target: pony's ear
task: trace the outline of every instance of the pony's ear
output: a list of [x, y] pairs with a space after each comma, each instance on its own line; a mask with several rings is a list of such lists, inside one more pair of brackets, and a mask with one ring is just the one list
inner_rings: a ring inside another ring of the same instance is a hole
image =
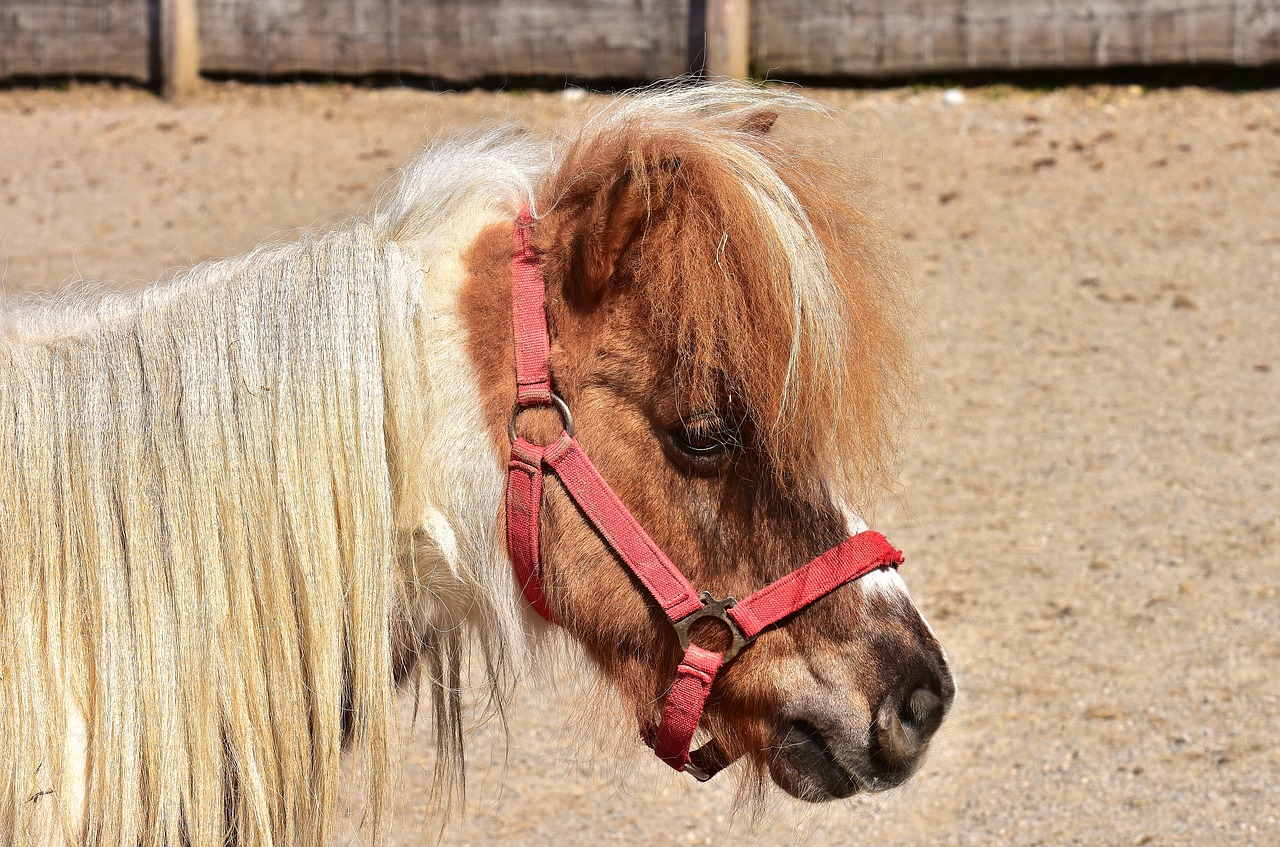
[[751, 112], [738, 127], [739, 131], [757, 135], [765, 135], [769, 133], [779, 116], [779, 112], [773, 111]]
[[641, 236], [653, 217], [662, 213], [670, 200], [676, 175], [681, 167], [681, 160], [674, 156], [651, 164], [625, 168], [601, 187], [587, 203], [575, 232], [569, 278], [565, 280], [567, 295], [588, 306], [597, 301], [618, 274], [618, 264]]

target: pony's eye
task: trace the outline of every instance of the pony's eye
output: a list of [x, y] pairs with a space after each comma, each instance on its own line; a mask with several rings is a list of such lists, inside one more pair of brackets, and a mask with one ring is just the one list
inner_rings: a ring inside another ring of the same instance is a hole
[[736, 436], [718, 417], [707, 415], [694, 418], [677, 426], [670, 431], [671, 441], [680, 451], [688, 456], [699, 459], [709, 459], [719, 457], [736, 444]]

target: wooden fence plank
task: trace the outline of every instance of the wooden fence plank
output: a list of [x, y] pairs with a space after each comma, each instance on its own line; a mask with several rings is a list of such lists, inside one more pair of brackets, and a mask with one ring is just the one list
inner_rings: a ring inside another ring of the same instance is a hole
[[678, 75], [686, 70], [688, 0], [500, 0], [482, 3], [453, 0], [408, 3], [401, 0], [328, 0], [322, 3], [299, 0], [200, 0], [202, 66], [205, 71], [274, 76], [308, 72], [347, 75], [378, 73], [426, 75], [456, 82], [496, 76], [554, 76], [649, 79]]
[[0, 0], [0, 77], [24, 77], [43, 78], [81, 75], [130, 78], [145, 82], [151, 74], [151, 33], [148, 0]]
[[1280, 0], [952, 0], [874, 0], [754, 0], [752, 59], [757, 74], [833, 76], [871, 76], [988, 69], [1087, 68], [1126, 65], [1219, 63], [1249, 66], [1280, 62]]
[[750, 26], [749, 18], [750, 0], [707, 0], [706, 23], [707, 71], [714, 75], [737, 78], [748, 77], [750, 64], [749, 58]]
[[[199, 14], [200, 71], [260, 76], [401, 74], [430, 76], [453, 82], [511, 76], [652, 79], [679, 75], [702, 49], [703, 35], [689, 28], [705, 24], [709, 34], [733, 32], [722, 13], [749, 6], [752, 71], [777, 76], [877, 76], [929, 72], [1040, 68], [1088, 68], [1121, 65], [1220, 63], [1248, 66], [1280, 62], [1280, 0], [581, 0], [121, 0], [0, 0], [0, 77], [114, 76], [150, 80], [154, 69], [175, 68], [166, 60], [162, 7], [193, 7]], [[726, 46], [708, 54], [713, 72], [739, 75], [741, 48]], [[719, 65], [720, 57], [737, 56], [733, 64]]]

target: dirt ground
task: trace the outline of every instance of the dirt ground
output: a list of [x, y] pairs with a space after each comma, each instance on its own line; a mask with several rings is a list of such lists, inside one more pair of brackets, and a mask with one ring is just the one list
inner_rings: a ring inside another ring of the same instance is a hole
[[[753, 823], [733, 806], [732, 781], [699, 786], [630, 751], [584, 749], [575, 737], [582, 701], [541, 689], [520, 695], [509, 719], [509, 747], [493, 724], [475, 734], [466, 815], [445, 830], [444, 844], [1123, 845], [1280, 844], [1280, 122], [1280, 91], [1240, 94], [1188, 89], [1096, 88], [1033, 92], [998, 87], [967, 90], [962, 103], [948, 103], [940, 89], [813, 92], [848, 113], [852, 130], [834, 132], [835, 153], [870, 167], [922, 283], [927, 408], [906, 462], [904, 499], [883, 509], [877, 525], [909, 553], [905, 577], [953, 657], [961, 693], [922, 773], [897, 793], [815, 809], [783, 801]], [[83, 277], [130, 282], [209, 256], [231, 254], [363, 208], [393, 169], [438, 130], [502, 118], [540, 128], [592, 104], [551, 93], [439, 95], [413, 90], [207, 84], [191, 103], [176, 108], [140, 91], [98, 86], [0, 91], [0, 266], [7, 292]], [[427, 747], [410, 737], [394, 845], [431, 843], [422, 825]], [[613, 762], [635, 762], [626, 777]]]

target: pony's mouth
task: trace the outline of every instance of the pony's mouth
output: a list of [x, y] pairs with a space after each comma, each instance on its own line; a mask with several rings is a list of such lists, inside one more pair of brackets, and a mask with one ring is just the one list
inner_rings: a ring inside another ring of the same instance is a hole
[[847, 737], [839, 732], [824, 732], [808, 720], [799, 719], [783, 723], [778, 729], [776, 753], [769, 765], [770, 774], [774, 782], [791, 796], [810, 802], [821, 802], [847, 798], [861, 792], [883, 791], [900, 785], [912, 775], [920, 762], [919, 757], [907, 762], [888, 760], [881, 750], [880, 734], [874, 725], [865, 738]]
[[813, 724], [804, 720], [794, 720], [780, 727], [777, 743], [777, 752], [770, 762], [770, 775], [776, 784], [789, 794], [799, 799], [811, 802], [819, 802], [850, 797], [863, 789], [860, 780], [837, 758], [827, 740]]

